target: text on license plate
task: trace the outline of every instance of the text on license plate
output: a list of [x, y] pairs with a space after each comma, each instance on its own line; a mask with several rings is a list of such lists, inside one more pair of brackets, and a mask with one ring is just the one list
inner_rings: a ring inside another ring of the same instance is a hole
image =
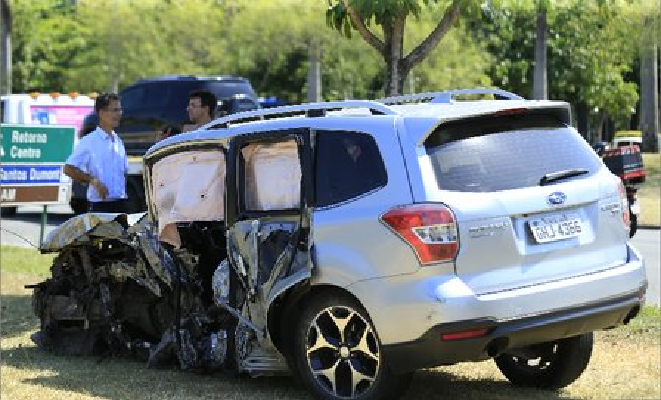
[[582, 222], [578, 214], [574, 213], [559, 213], [532, 219], [528, 222], [532, 233], [537, 243], [542, 243], [566, 239], [579, 236], [583, 230]]

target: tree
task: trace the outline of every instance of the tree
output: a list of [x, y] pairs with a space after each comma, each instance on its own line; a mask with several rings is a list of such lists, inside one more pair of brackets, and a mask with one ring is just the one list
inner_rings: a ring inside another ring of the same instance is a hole
[[659, 123], [661, 87], [659, 68], [659, 55], [660, 47], [659, 36], [661, 32], [661, 7], [655, 6], [650, 2], [645, 9], [639, 9], [642, 15], [638, 15], [638, 21], [641, 21], [641, 31], [650, 33], [640, 37], [640, 85], [641, 91], [640, 114], [640, 127], [643, 137], [643, 151], [659, 152]]
[[[381, 1], [363, 0], [329, 0], [330, 6], [327, 12], [327, 23], [347, 36], [351, 36], [351, 30], [355, 29], [364, 40], [378, 52], [385, 62], [386, 66], [385, 79], [385, 91], [387, 96], [402, 93], [403, 87], [407, 77], [412, 68], [426, 58], [431, 50], [435, 48], [457, 20], [467, 0], [453, 0], [450, 4], [446, 5], [445, 12], [439, 22], [427, 37], [405, 56], [404, 51], [404, 34], [407, 18], [411, 15], [419, 17], [423, 7], [431, 7], [440, 1], [422, 0], [423, 5], [419, 0], [385, 0]], [[382, 38], [368, 28], [373, 19], [376, 25], [381, 27]]]
[[20, 93], [35, 90], [43, 92], [54, 91], [116, 91], [140, 78], [164, 74], [222, 74], [229, 70], [224, 39], [228, 34], [227, 27], [223, 24], [225, 11], [216, 0], [117, 0], [111, 1], [79, 0], [75, 2], [68, 0], [11, 0], [13, 15], [13, 90]]
[[11, 22], [12, 18], [11, 13], [11, 9], [7, 0], [1, 0], [0, 5], [0, 88], [0, 94], [11, 93]]
[[[306, 101], [306, 77], [309, 67], [309, 50], [315, 46], [321, 49], [323, 92], [321, 97], [325, 100], [332, 100], [352, 98], [378, 98], [383, 96], [385, 72], [381, 65], [381, 58], [360, 35], [338, 35], [334, 28], [327, 27], [324, 15], [324, 3], [305, 0], [240, 0], [234, 2], [236, 9], [226, 21], [232, 34], [225, 39], [230, 50], [228, 56], [237, 73], [250, 79], [258, 93], [277, 96], [289, 102]], [[443, 46], [438, 46], [422, 61], [412, 68], [408, 79], [404, 81], [403, 91], [437, 90], [448, 88], [488, 85], [490, 81], [485, 73], [490, 61], [489, 53], [482, 49], [459, 22], [443, 39]], [[404, 33], [404, 47], [409, 47], [424, 40], [434, 28], [445, 12], [444, 7], [428, 7], [425, 13], [421, 13], [415, 22], [406, 25]], [[245, 29], [252, 26], [260, 26], [259, 30]], [[282, 11], [296, 9], [295, 13]]]
[[91, 85], [102, 90], [116, 91], [140, 78], [165, 74], [200, 74], [219, 75], [228, 70], [227, 51], [224, 38], [229, 34], [224, 22], [225, 10], [214, 0], [119, 0], [111, 1], [79, 0], [77, 10], [80, 22], [87, 30], [85, 37], [89, 45], [88, 50], [77, 59], [69, 79], [84, 86]]
[[[13, 47], [22, 71], [14, 77], [14, 91], [21, 92], [32, 90], [89, 92], [121, 89], [141, 78], [165, 74], [237, 75], [248, 78], [259, 95], [272, 96], [294, 103], [307, 101], [306, 82], [312, 48], [319, 50], [324, 100], [383, 97], [385, 72], [380, 63], [380, 56], [359, 36], [345, 37], [326, 25], [326, 3], [306, 0], [147, 0], [77, 0], [73, 6], [71, 0], [10, 0], [20, 16], [20, 25], [14, 25], [17, 36]], [[443, 37], [443, 46], [438, 46], [412, 68], [405, 89], [434, 91], [446, 88], [490, 85], [486, 73], [491, 57], [469, 34], [460, 21]], [[447, 11], [442, 3], [420, 12], [415, 24], [410, 23], [405, 26], [403, 46], [409, 48], [424, 41]]]
[[[224, 38], [228, 50], [227, 57], [232, 71], [249, 79], [258, 93], [270, 96], [276, 96], [287, 102], [301, 102], [306, 100], [306, 79], [309, 62], [309, 53], [314, 42], [325, 43], [332, 32], [323, 25], [323, 18], [319, 16], [324, 5], [307, 1], [240, 0], [233, 3], [235, 7], [226, 22], [230, 33]], [[281, 12], [288, 6], [297, 13]]]
[[23, 92], [31, 90], [48, 91], [64, 91], [66, 87], [66, 73], [69, 60], [74, 59], [86, 49], [81, 29], [75, 18], [75, 8], [70, 1], [60, 0], [45, 0], [41, 1], [19, 0], [12, 0], [11, 5], [13, 13], [12, 24], [12, 87], [14, 92]]
[[[636, 6], [618, 1], [591, 1], [567, 0], [554, 3], [552, 8], [547, 9], [548, 24], [547, 53], [549, 98], [567, 100], [575, 107], [579, 131], [593, 140], [598, 140], [602, 125], [609, 119], [613, 120], [616, 128], [627, 126], [638, 97], [635, 83], [624, 79], [638, 50], [631, 42], [636, 35], [635, 28], [627, 14], [629, 9]], [[536, 19], [537, 11], [528, 4], [519, 5], [516, 1], [505, 2], [499, 7], [484, 7], [481, 17], [471, 21], [475, 35], [484, 43], [497, 61], [492, 66], [488, 74], [496, 85], [522, 94], [531, 93], [534, 66]], [[594, 137], [587, 128], [592, 122]]]

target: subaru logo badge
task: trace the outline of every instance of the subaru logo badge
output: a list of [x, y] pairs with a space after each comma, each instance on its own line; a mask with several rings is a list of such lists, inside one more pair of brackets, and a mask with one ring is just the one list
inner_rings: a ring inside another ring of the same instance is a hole
[[559, 205], [564, 203], [566, 199], [566, 195], [562, 192], [552, 192], [547, 198], [548, 203], [552, 205]]

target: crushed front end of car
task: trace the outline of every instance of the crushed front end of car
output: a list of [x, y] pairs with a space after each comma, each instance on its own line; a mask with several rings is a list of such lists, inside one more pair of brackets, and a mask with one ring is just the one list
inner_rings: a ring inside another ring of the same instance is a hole
[[[273, 285], [283, 273], [277, 268], [269, 278], [250, 260], [243, 261], [237, 250], [269, 241], [278, 236], [279, 226], [273, 229], [274, 235], [259, 240], [256, 229], [246, 228], [245, 239], [232, 244], [233, 259], [240, 263], [248, 290], [230, 288], [230, 281], [235, 279], [228, 259], [217, 260], [225, 253], [225, 243], [210, 243], [201, 233], [186, 235], [185, 247], [177, 248], [159, 241], [156, 228], [146, 216], [118, 214], [84, 214], [70, 219], [50, 234], [40, 249], [43, 253], [58, 252], [51, 268], [52, 276], [43, 282], [28, 287], [33, 289], [33, 309], [41, 322], [40, 330], [32, 335], [32, 339], [41, 348], [58, 355], [109, 356], [134, 356], [146, 361], [149, 367], [178, 363], [181, 368], [209, 371], [227, 368], [257, 376], [288, 373], [287, 363], [267, 337], [264, 315], [260, 284]], [[237, 296], [242, 299], [240, 308], [230, 305]], [[292, 260], [281, 259], [291, 265]]]
[[157, 365], [177, 359], [182, 368], [217, 368], [222, 366], [227, 352], [227, 333], [223, 326], [224, 314], [207, 306], [204, 301], [201, 277], [197, 270], [199, 256], [163, 246], [155, 235], [151, 224], [145, 216], [134, 222], [126, 214], [85, 214], [73, 218], [51, 233], [42, 246], [42, 252], [59, 252], [51, 268], [52, 276], [45, 281], [29, 287], [34, 289], [33, 308], [41, 323], [41, 329], [31, 337], [42, 348], [62, 355], [100, 355], [133, 354], [146, 359], [150, 365]]
[[[291, 179], [292, 195], [285, 198], [299, 210], [283, 214], [271, 213], [265, 218], [255, 217], [229, 223], [224, 216], [225, 150], [205, 143], [192, 149], [190, 145], [147, 162], [149, 197], [154, 200], [150, 214], [125, 214], [91, 213], [73, 217], [51, 232], [41, 246], [42, 253], [56, 253], [49, 280], [30, 286], [33, 290], [33, 308], [41, 323], [41, 329], [31, 337], [39, 347], [57, 354], [98, 356], [131, 355], [144, 359], [150, 367], [177, 362], [182, 369], [205, 370], [227, 369], [252, 376], [290, 374], [279, 324], [285, 298], [294, 291], [305, 290], [312, 268], [309, 239], [310, 209], [305, 202], [294, 204], [298, 200], [297, 179]], [[298, 146], [290, 144], [276, 150], [281, 156], [277, 159], [256, 155], [250, 167], [262, 175], [275, 165], [289, 165], [297, 156]], [[282, 198], [281, 194], [254, 190], [259, 204], [270, 206], [274, 198]], [[269, 144], [255, 149], [263, 152], [274, 151]]]

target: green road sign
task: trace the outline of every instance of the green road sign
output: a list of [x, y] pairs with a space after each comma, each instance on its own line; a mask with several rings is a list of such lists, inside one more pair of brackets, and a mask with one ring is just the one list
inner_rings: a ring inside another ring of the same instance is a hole
[[7, 124], [0, 127], [0, 140], [2, 144], [0, 151], [0, 204], [6, 206], [43, 204], [40, 235], [40, 243], [42, 242], [47, 218], [47, 204], [64, 204], [68, 203], [71, 191], [71, 181], [63, 173], [64, 164], [73, 150], [75, 141], [75, 128], [71, 126], [39, 125], [15, 125]]
[[0, 161], [4, 164], [10, 164], [64, 163], [73, 150], [75, 135], [75, 127], [40, 125], [17, 125], [3, 124], [1, 128], [2, 146]]
[[68, 204], [71, 188], [71, 180], [63, 174], [63, 165], [73, 150], [75, 139], [75, 128], [68, 126], [42, 125], [16, 125], [8, 124], [1, 127], [0, 132], [2, 145], [0, 155], [0, 203], [5, 206], [10, 205], [43, 204]]

